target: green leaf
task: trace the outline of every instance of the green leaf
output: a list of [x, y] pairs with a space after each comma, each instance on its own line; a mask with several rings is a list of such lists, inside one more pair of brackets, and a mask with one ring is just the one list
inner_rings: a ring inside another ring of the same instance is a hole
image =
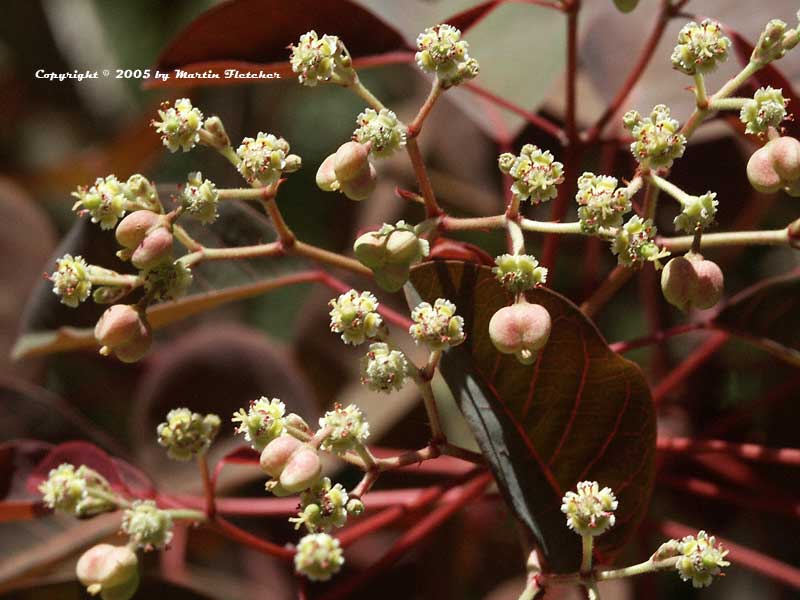
[[656, 431], [654, 410], [650, 392], [638, 366], [612, 352], [594, 325], [568, 300], [546, 288], [528, 292], [528, 301], [544, 305], [554, 322], [550, 339], [534, 365], [523, 366], [514, 357], [496, 352], [488, 335], [488, 323], [493, 313], [513, 300], [496, 281], [488, 267], [454, 261], [431, 261], [413, 269], [408, 293], [411, 305], [444, 297], [454, 302], [465, 321], [468, 342], [443, 354], [441, 370], [491, 467], [509, 506], [541, 549], [549, 568], [558, 573], [577, 570], [580, 560], [580, 538], [568, 529], [560, 509], [562, 495], [582, 480], [594, 480], [613, 489], [619, 500], [616, 526], [596, 540], [598, 553], [607, 559], [623, 545], [645, 514], [653, 485]]
[[714, 324], [726, 331], [747, 340], [791, 364], [800, 365], [800, 294], [800, 268], [786, 275], [767, 279], [746, 289], [731, 299], [723, 308], [714, 320]]

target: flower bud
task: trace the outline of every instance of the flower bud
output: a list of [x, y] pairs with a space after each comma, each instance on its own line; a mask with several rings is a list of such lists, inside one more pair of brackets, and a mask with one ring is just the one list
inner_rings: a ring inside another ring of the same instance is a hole
[[347, 181], [341, 181], [341, 191], [350, 199], [356, 201], [366, 200], [372, 193], [375, 189], [377, 182], [377, 173], [373, 165], [369, 164], [368, 168], [363, 173], [353, 180]]
[[185, 408], [171, 409], [166, 417], [166, 421], [159, 424], [157, 430], [159, 444], [167, 449], [167, 454], [171, 459], [181, 461], [188, 461], [196, 456], [205, 454], [217, 435], [221, 426], [220, 418], [215, 414], [202, 415]]
[[87, 591], [92, 595], [99, 595], [104, 600], [127, 600], [134, 595], [139, 583], [138, 560], [135, 553], [129, 548], [124, 546], [119, 547], [108, 544], [98, 544], [86, 551], [79, 559], [76, 566], [76, 574], [81, 583], [87, 587]]
[[353, 141], [349, 141], [339, 147], [334, 156], [334, 169], [336, 178], [341, 182], [345, 182], [357, 179], [363, 175], [369, 168], [368, 153], [367, 147], [363, 144]]
[[336, 191], [340, 188], [340, 184], [337, 179], [334, 167], [336, 158], [336, 154], [335, 153], [328, 156], [321, 164], [316, 175], [316, 183], [319, 188], [324, 191]]
[[354, 403], [344, 408], [337, 403], [332, 411], [326, 412], [324, 416], [319, 419], [320, 428], [329, 428], [330, 432], [321, 445], [321, 449], [342, 455], [351, 450], [356, 450], [364, 444], [370, 433], [368, 424], [359, 408]]
[[547, 343], [551, 330], [551, 318], [548, 311], [541, 305], [524, 302], [502, 308], [493, 315], [489, 324], [489, 333], [491, 341], [497, 350], [504, 354], [515, 354], [518, 360], [524, 364], [532, 364], [538, 352]]
[[221, 120], [218, 116], [212, 116], [205, 120], [203, 127], [206, 131], [210, 133], [213, 141], [210, 145], [217, 149], [223, 149], [230, 146], [230, 140], [228, 135]]
[[800, 178], [800, 141], [791, 137], [781, 137], [771, 141], [766, 145], [772, 162], [772, 166], [775, 172], [781, 177], [784, 182], [791, 182]]
[[280, 475], [279, 480], [280, 485], [286, 490], [291, 493], [295, 493], [310, 487], [318, 480], [321, 474], [322, 466], [317, 450], [309, 446], [304, 444], [291, 455]]
[[162, 216], [154, 212], [147, 210], [138, 210], [128, 215], [118, 224], [115, 234], [118, 243], [125, 248], [134, 249], [141, 244], [148, 232], [155, 228], [162, 218]]
[[686, 311], [692, 308], [705, 309], [713, 307], [721, 298], [724, 287], [724, 277], [720, 269], [714, 262], [706, 260], [699, 254], [689, 253], [683, 257], [675, 257], [669, 261], [662, 272], [661, 285], [664, 296], [667, 301], [681, 310]]
[[131, 257], [132, 264], [136, 267], [144, 270], [152, 268], [166, 258], [171, 255], [173, 247], [173, 236], [171, 231], [164, 227], [158, 227], [146, 235], [142, 241], [134, 251]]
[[747, 165], [747, 177], [754, 189], [763, 193], [773, 193], [777, 191], [781, 188], [781, 179], [773, 165], [768, 145], [756, 150], [750, 158]]
[[292, 436], [287, 434], [283, 434], [270, 442], [263, 450], [260, 457], [260, 465], [262, 470], [267, 474], [274, 478], [279, 478], [288, 461], [292, 454], [302, 446], [302, 442]]

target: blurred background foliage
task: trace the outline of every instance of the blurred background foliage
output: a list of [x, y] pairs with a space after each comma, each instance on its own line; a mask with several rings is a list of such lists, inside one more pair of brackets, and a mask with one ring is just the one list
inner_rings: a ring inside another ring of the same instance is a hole
[[[311, 420], [334, 401], [356, 402], [366, 410], [377, 442], [390, 447], [414, 447], [425, 442], [425, 419], [412, 390], [381, 398], [358, 385], [357, 352], [343, 348], [327, 330], [328, 290], [306, 285], [281, 289], [174, 325], [159, 333], [154, 353], [133, 367], [85, 351], [13, 362], [8, 357], [18, 333], [65, 324], [91, 325], [100, 311], [94, 306], [71, 312], [59, 306], [42, 277], [59, 254], [76, 249], [113, 265], [113, 236], [74, 218], [69, 192], [111, 172], [122, 178], [139, 171], [157, 182], [164, 198], [195, 169], [225, 188], [239, 185], [239, 175], [207, 149], [169, 155], [148, 124], [160, 102], [187, 93], [206, 115], [219, 114], [234, 142], [263, 130], [284, 136], [303, 158], [305, 168], [280, 190], [279, 207], [304, 241], [346, 253], [359, 230], [384, 221], [419, 220], [420, 211], [395, 197], [394, 187], [415, 188], [404, 155], [379, 163], [380, 186], [368, 203], [352, 203], [340, 194], [322, 194], [313, 183], [317, 164], [351, 135], [361, 103], [343, 89], [303, 89], [293, 81], [182, 90], [144, 90], [137, 79], [53, 82], [34, 78], [36, 72], [151, 67], [166, 44], [214, 1], [210, 0], [32, 0], [6, 3], [0, 21], [0, 387], [0, 443], [18, 437], [57, 442], [80, 437], [139, 464], [158, 482], [177, 492], [197, 492], [195, 471], [169, 464], [155, 442], [155, 426], [171, 406], [228, 414], [259, 395], [277, 396]], [[796, 447], [797, 370], [744, 343], [731, 342], [666, 398], [660, 429], [672, 435], [700, 435], [765, 395], [772, 397], [725, 433], [726, 439]], [[490, 502], [478, 502], [362, 593], [364, 598], [517, 598], [523, 557], [509, 516]], [[457, 215], [499, 213], [503, 196], [495, 163], [498, 135], [551, 148], [559, 158], [556, 141], [463, 90], [453, 90], [435, 110], [420, 139], [440, 200]], [[518, 104], [559, 120], [563, 109], [564, 28], [559, 15], [536, 7], [508, 2], [466, 36], [482, 66], [480, 83]], [[157, 579], [142, 588], [139, 597], [244, 598], [290, 597], [293, 582], [280, 564], [200, 530], [178, 534], [176, 545], [187, 544], [187, 563], [174, 564], [169, 555], [146, 557], [147, 572]], [[719, 122], [704, 127], [674, 171], [675, 181], [691, 192], [716, 191], [720, 200], [720, 230], [781, 227], [797, 217], [797, 200], [756, 194], [747, 184], [743, 167], [752, 148]], [[7, 590], [70, 577], [76, 554], [97, 537], [114, 537], [115, 524], [99, 518], [84, 524], [52, 515], [34, 522], [0, 525], [0, 594], [9, 599], [82, 597], [73, 583], [22, 591]], [[608, 0], [590, 0], [581, 18], [579, 118], [586, 125], [599, 115], [631, 67], [654, 15], [657, 0], [644, 0], [632, 16], [619, 15]], [[800, 562], [798, 511], [749, 511], [677, 492], [667, 484], [659, 485], [650, 514], [654, 522], [665, 517], [710, 529], [792, 564]], [[682, 322], [685, 318], [657, 299], [655, 311], [643, 309], [659, 293], [657, 275], [645, 269], [600, 314], [597, 322], [608, 341], [629, 339]], [[578, 238], [563, 240], [552, 287], [577, 302], [586, 298], [615, 263], [605, 246]], [[686, 78], [670, 69], [668, 55], [683, 19], [671, 24], [650, 68], [626, 107], [643, 110], [664, 101], [683, 119], [693, 105]], [[669, 472], [750, 488], [750, 496], [773, 492], [796, 500], [800, 489], [795, 473], [778, 466], [757, 470], [737, 462], [733, 484], [704, 461], [674, 460]], [[798, 265], [797, 254], [783, 247], [714, 252], [724, 270], [729, 294]], [[766, 0], [758, 3], [696, 0], [687, 10], [719, 19], [752, 41], [769, 18], [795, 19], [796, 1]], [[410, 39], [427, 26], [474, 4], [475, 0], [361, 0]], [[404, 119], [413, 115], [427, 92], [428, 82], [415, 69], [402, 65], [369, 70], [362, 75], [368, 86]], [[303, 261], [283, 259], [197, 269], [196, 292], [255, 281], [305, 267]], [[227, 206], [220, 221], [200, 236], [211, 245], [239, 245], [271, 239], [270, 226], [254, 209]], [[698, 333], [630, 353], [655, 384], [708, 334]], [[703, 598], [790, 598], [788, 589], [733, 567]], [[701, 595], [668, 574], [607, 588], [603, 598], [693, 598]], [[582, 167], [624, 177], [635, 168], [627, 148], [592, 149]], [[375, 559], [396, 536], [401, 527], [358, 542], [348, 553], [349, 568], [357, 570]], [[290, 542], [294, 535], [282, 519], [249, 519], [243, 524], [257, 533]], [[264, 493], [253, 473], [233, 469], [224, 492], [256, 496]], [[641, 560], [655, 548], [660, 535], [646, 527], [625, 558]], [[475, 233], [460, 237], [496, 254], [504, 248], [503, 236]], [[471, 443], [453, 404], [443, 403], [449, 430], [464, 443]], [[789, 79], [800, 86], [800, 58], [796, 51], [778, 65]], [[380, 486], [417, 486], [425, 478], [405, 474], [382, 478]], [[737, 69], [734, 58], [710, 82], [710, 88]], [[233, 447], [231, 425], [212, 455]], [[657, 223], [669, 232], [673, 215], [665, 208]], [[196, 591], [166, 591], [164, 578]], [[527, 209], [530, 217], [546, 219], [549, 208]], [[531, 252], [538, 254], [542, 241], [531, 235]], [[380, 298], [402, 310], [402, 298]], [[353, 473], [338, 475], [350, 485]]]

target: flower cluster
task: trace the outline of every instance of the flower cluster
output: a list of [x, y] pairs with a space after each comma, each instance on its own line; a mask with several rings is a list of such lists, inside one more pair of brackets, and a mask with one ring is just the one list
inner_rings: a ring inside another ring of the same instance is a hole
[[345, 84], [353, 78], [352, 61], [348, 52], [341, 40], [336, 35], [324, 35], [320, 39], [316, 32], [312, 30], [302, 35], [297, 46], [291, 45], [292, 52], [290, 61], [293, 72], [297, 74], [299, 82], [304, 85], [312, 87], [319, 83], [330, 82]]
[[447, 88], [460, 84], [465, 81], [475, 78], [479, 72], [479, 66], [477, 61], [469, 56], [469, 46], [467, 42], [461, 39], [461, 33], [459, 29], [446, 24], [443, 24], [428, 28], [417, 37], [417, 45], [418, 51], [415, 56], [417, 63], [423, 71], [436, 75], [442, 87]]
[[89, 214], [93, 223], [99, 223], [101, 228], [105, 230], [113, 228], [117, 224], [118, 220], [124, 216], [126, 207], [126, 194], [122, 183], [113, 175], [109, 175], [105, 178], [101, 177], [97, 178], [94, 184], [90, 186], [81, 186], [71, 195], [77, 199], [73, 206], [72, 211], [85, 212]]
[[391, 349], [388, 344], [381, 342], [371, 344], [367, 353], [361, 360], [361, 382], [373, 390], [387, 393], [393, 390], [399, 390], [403, 386], [410, 367], [408, 362], [403, 352]]
[[746, 132], [752, 134], [765, 134], [770, 127], [778, 128], [787, 115], [786, 108], [788, 101], [782, 94], [782, 89], [775, 89], [769, 86], [760, 88], [756, 91], [753, 98], [746, 101], [740, 112], [740, 120], [746, 127]]
[[675, 48], [671, 57], [673, 68], [679, 70], [688, 75], [703, 74], [713, 71], [719, 63], [723, 62], [727, 59], [731, 41], [724, 34], [720, 24], [706, 18], [699, 24], [693, 21], [685, 25], [679, 33], [678, 44]]
[[683, 204], [682, 212], [674, 219], [674, 224], [677, 230], [693, 234], [697, 228], [706, 229], [714, 223], [718, 203], [715, 192], [708, 192], [700, 196], [692, 196], [690, 201]]
[[181, 191], [180, 196], [181, 205], [186, 213], [198, 219], [202, 224], [209, 224], [214, 222], [218, 218], [217, 207], [219, 199], [219, 194], [214, 183], [207, 179], [203, 179], [201, 172], [193, 172], [188, 175], [188, 181]]
[[614, 228], [622, 225], [624, 215], [631, 210], [631, 202], [626, 188], [617, 188], [617, 178], [585, 172], [578, 178], [576, 200], [579, 205], [578, 214], [581, 227], [586, 233], [594, 233], [603, 228]]
[[259, 451], [263, 450], [271, 441], [281, 435], [285, 429], [284, 417], [286, 408], [284, 403], [277, 398], [269, 399], [263, 396], [251, 402], [247, 411], [241, 409], [233, 416], [232, 421], [239, 424], [236, 429], [236, 433], [243, 433], [246, 441], [250, 442], [252, 447]]
[[150, 550], [168, 546], [173, 536], [172, 530], [173, 526], [173, 520], [169, 513], [158, 508], [154, 500], [138, 500], [133, 502], [130, 508], [124, 511], [121, 528], [139, 548]]
[[498, 165], [501, 172], [510, 176], [514, 181], [510, 189], [519, 201], [529, 200], [534, 204], [553, 199], [558, 195], [556, 186], [564, 181], [563, 164], [555, 160], [552, 154], [548, 151], [542, 151], [536, 145], [526, 144], [522, 148], [518, 156], [508, 153], [501, 154], [498, 159]]
[[338, 403], [332, 411], [326, 412], [324, 416], [319, 419], [320, 428], [329, 428], [330, 432], [321, 445], [321, 449], [340, 454], [355, 449], [362, 445], [369, 436], [369, 426], [359, 408], [352, 404], [344, 408]]
[[779, 19], [770, 20], [761, 34], [751, 56], [751, 60], [759, 64], [763, 65], [783, 57], [787, 49], [785, 42], [787, 34], [797, 36], [797, 31], [788, 30], [788, 25], [783, 21]]
[[613, 511], [617, 509], [618, 503], [611, 489], [607, 487], [600, 489], [598, 482], [585, 481], [577, 484], [577, 493], [570, 491], [565, 494], [562, 501], [561, 511], [567, 516], [567, 526], [578, 534], [584, 536], [596, 536], [602, 534], [615, 524], [615, 517]]
[[104, 477], [95, 471], [81, 464], [76, 470], [73, 464], [64, 463], [50, 471], [46, 480], [39, 485], [38, 490], [42, 494], [44, 504], [50, 508], [60, 510], [80, 517], [93, 515], [103, 512], [114, 510], [117, 505], [107, 496], [113, 496], [113, 492], [109, 484]]
[[200, 140], [200, 133], [203, 123], [203, 113], [198, 109], [193, 107], [189, 99], [183, 98], [175, 101], [171, 108], [168, 102], [163, 103], [161, 108], [158, 112], [161, 121], [152, 120], [152, 124], [161, 135], [163, 144], [172, 152], [176, 152], [179, 148], [186, 152], [192, 149]]
[[383, 108], [378, 113], [373, 108], [368, 108], [358, 115], [357, 122], [358, 126], [353, 135], [354, 139], [363, 144], [370, 144], [371, 151], [375, 156], [382, 157], [389, 156], [406, 145], [406, 129], [399, 121], [395, 113], [389, 109]]
[[619, 264], [625, 266], [641, 265], [645, 261], [655, 262], [656, 268], [660, 268], [660, 259], [668, 256], [669, 252], [658, 247], [654, 240], [656, 233], [656, 229], [651, 220], [644, 220], [635, 215], [628, 220], [616, 233], [611, 246], [612, 251], [618, 258]]
[[374, 295], [367, 291], [359, 293], [352, 289], [329, 302], [331, 322], [330, 327], [332, 332], [341, 334], [342, 341], [347, 344], [358, 345], [369, 339], [374, 339], [382, 336], [386, 329], [382, 318], [378, 312], [379, 303]]
[[167, 453], [170, 458], [180, 461], [187, 461], [198, 455], [206, 452], [218, 434], [221, 423], [219, 417], [214, 414], [208, 414], [204, 416], [198, 413], [194, 413], [187, 408], [178, 408], [170, 411], [166, 417], [166, 421], [157, 426], [158, 443], [167, 449]]
[[294, 561], [296, 571], [313, 581], [327, 581], [340, 570], [344, 563], [344, 557], [338, 540], [326, 533], [312, 533], [303, 537], [297, 545]]
[[285, 139], [259, 131], [255, 139], [248, 137], [244, 138], [236, 151], [239, 161], [237, 168], [248, 183], [266, 186], [272, 185], [278, 181], [282, 173], [290, 173], [298, 170], [301, 165], [300, 157], [290, 153], [290, 145]]
[[644, 118], [636, 111], [630, 111], [624, 115], [623, 120], [625, 127], [630, 130], [635, 140], [631, 145], [631, 150], [635, 158], [644, 165], [648, 165], [654, 168], [669, 168], [675, 159], [679, 158], [684, 154], [686, 139], [679, 131], [679, 123], [670, 117], [670, 109], [665, 105], [656, 105], [648, 118]]
[[456, 314], [456, 306], [446, 299], [438, 298], [432, 307], [428, 302], [421, 302], [411, 313], [411, 317], [414, 322], [409, 329], [409, 333], [417, 343], [424, 343], [433, 351], [440, 351], [463, 343], [465, 339], [464, 324], [464, 319]]
[[328, 477], [323, 477], [314, 485], [300, 494], [300, 503], [298, 516], [290, 519], [295, 525], [295, 530], [304, 525], [311, 534], [318, 531], [327, 531], [344, 526], [348, 516], [348, 495], [346, 490], [338, 483], [334, 485]]
[[704, 531], [699, 531], [697, 536], [687, 536], [682, 539], [679, 544], [680, 557], [676, 565], [679, 575], [683, 581], [692, 581], [693, 587], [698, 588], [707, 587], [712, 583], [713, 577], [720, 574], [722, 568], [731, 565], [725, 558], [729, 551], [716, 542], [715, 536], [710, 536]]
[[532, 289], [546, 282], [548, 270], [544, 267], [540, 267], [538, 261], [534, 256], [526, 254], [503, 254], [495, 258], [495, 267], [491, 270], [502, 286], [511, 292], [517, 293]]
[[144, 287], [149, 297], [155, 300], [163, 300], [176, 299], [184, 295], [193, 282], [193, 276], [191, 271], [180, 259], [176, 261], [167, 261], [161, 262], [147, 270], [144, 277]]
[[66, 254], [61, 258], [57, 260], [56, 269], [49, 277], [53, 285], [52, 292], [59, 297], [61, 302], [73, 309], [89, 297], [92, 285], [89, 274], [90, 267], [82, 257]]

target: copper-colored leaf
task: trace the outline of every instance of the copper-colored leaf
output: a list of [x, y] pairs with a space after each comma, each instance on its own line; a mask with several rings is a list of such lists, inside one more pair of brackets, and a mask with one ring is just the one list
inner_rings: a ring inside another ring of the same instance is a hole
[[410, 303], [444, 297], [454, 302], [466, 323], [467, 343], [445, 353], [441, 369], [473, 431], [510, 507], [535, 539], [551, 569], [559, 573], [577, 569], [580, 557], [580, 538], [568, 530], [560, 510], [562, 495], [582, 480], [595, 480], [613, 489], [619, 500], [616, 525], [597, 540], [599, 551], [608, 557], [616, 551], [636, 528], [647, 507], [654, 477], [655, 419], [651, 395], [639, 367], [611, 351], [594, 325], [569, 300], [546, 289], [537, 289], [528, 294], [529, 301], [545, 306], [554, 323], [550, 339], [534, 365], [522, 366], [514, 357], [498, 354], [488, 336], [488, 321], [494, 313], [512, 300], [495, 279], [488, 267], [452, 261], [423, 264], [412, 271]]
[[[170, 72], [175, 69], [199, 73], [209, 70], [221, 74], [228, 68], [250, 71], [276, 72], [285, 78], [291, 76], [288, 46], [309, 30], [315, 30], [320, 34], [338, 35], [345, 43], [357, 66], [406, 62], [413, 60], [413, 54], [401, 35], [392, 27], [365, 9], [347, 0], [329, 0], [325, 2], [314, 0], [231, 0], [204, 12], [176, 37], [158, 59], [155, 68], [163, 72]], [[173, 76], [168, 81], [150, 80], [149, 85], [198, 85], [242, 83], [234, 79], [177, 79]]]

